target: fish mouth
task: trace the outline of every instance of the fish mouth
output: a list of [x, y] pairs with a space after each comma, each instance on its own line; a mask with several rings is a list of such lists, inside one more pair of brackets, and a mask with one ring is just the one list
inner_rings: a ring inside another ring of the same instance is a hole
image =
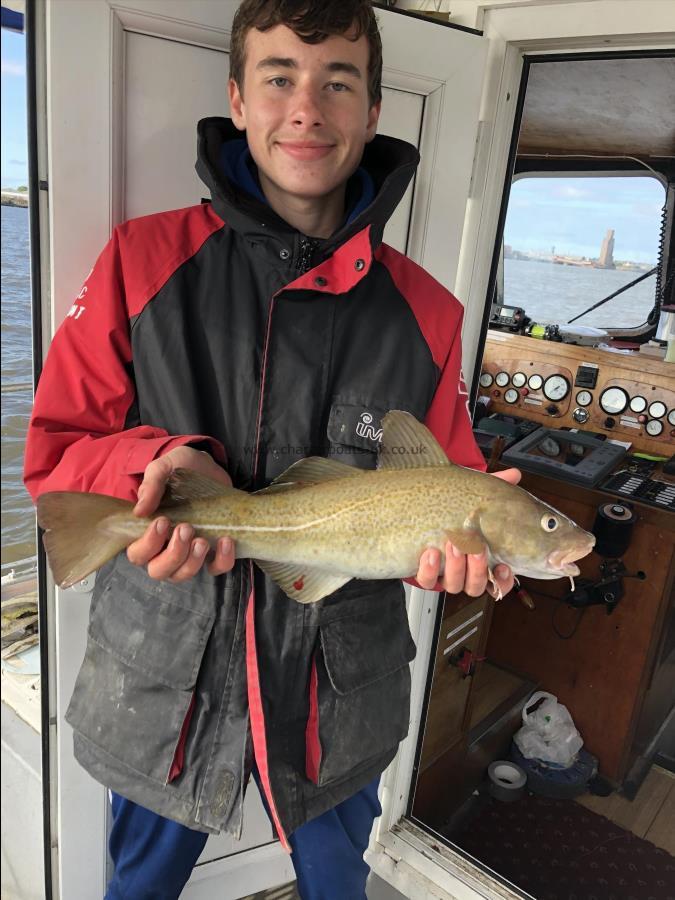
[[589, 539], [582, 544], [569, 549], [559, 550], [552, 551], [548, 556], [546, 561], [549, 568], [565, 576], [576, 576], [580, 574], [580, 570], [574, 561], [584, 557], [590, 552], [595, 544], [595, 537], [589, 534]]

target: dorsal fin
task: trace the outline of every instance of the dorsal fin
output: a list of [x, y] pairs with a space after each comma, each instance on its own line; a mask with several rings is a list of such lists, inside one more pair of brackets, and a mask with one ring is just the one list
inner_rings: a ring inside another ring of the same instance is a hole
[[293, 464], [275, 479], [270, 486], [275, 485], [296, 483], [300, 485], [316, 484], [326, 481], [350, 477], [358, 477], [362, 474], [362, 470], [335, 460], [314, 456], [300, 460]]
[[427, 428], [408, 412], [393, 409], [382, 418], [382, 438], [378, 460], [378, 469], [404, 469], [446, 466], [452, 465], [442, 448]]
[[235, 489], [219, 482], [209, 477], [189, 469], [180, 468], [175, 470], [169, 478], [161, 504], [163, 508], [180, 505], [188, 502], [192, 502], [211, 497], [221, 496]]

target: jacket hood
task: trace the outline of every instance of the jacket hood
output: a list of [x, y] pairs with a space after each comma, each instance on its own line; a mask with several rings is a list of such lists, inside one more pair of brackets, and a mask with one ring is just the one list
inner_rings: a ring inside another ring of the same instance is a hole
[[[222, 117], [209, 117], [198, 122], [198, 153], [196, 171], [210, 191], [214, 211], [231, 227], [251, 240], [284, 244], [292, 240], [299, 233], [262, 201], [253, 175], [242, 171], [243, 158], [239, 147], [230, 154], [223, 144], [242, 141], [243, 135], [230, 120]], [[323, 256], [327, 255], [369, 225], [372, 250], [381, 243], [384, 227], [398, 204], [415, 172], [419, 159], [418, 151], [413, 145], [392, 137], [378, 135], [365, 146], [361, 164], [372, 180], [375, 198], [364, 208], [358, 206], [356, 215], [350, 217], [331, 237], [319, 242]], [[223, 159], [236, 160], [236, 165], [223, 166]]]

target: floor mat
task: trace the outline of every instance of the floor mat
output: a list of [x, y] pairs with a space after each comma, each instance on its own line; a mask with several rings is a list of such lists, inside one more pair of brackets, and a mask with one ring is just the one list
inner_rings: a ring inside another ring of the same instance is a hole
[[527, 793], [521, 800], [510, 803], [499, 802], [490, 797], [483, 798], [476, 812], [465, 819], [457, 832], [451, 835], [451, 840], [505, 878], [539, 900], [675, 900], [675, 858], [665, 851], [617, 826], [609, 820], [570, 800], [552, 800]]

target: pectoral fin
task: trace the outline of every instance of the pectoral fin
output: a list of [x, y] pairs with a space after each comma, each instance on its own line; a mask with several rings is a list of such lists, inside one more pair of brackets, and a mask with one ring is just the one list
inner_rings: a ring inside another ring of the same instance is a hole
[[256, 559], [255, 562], [265, 573], [271, 579], [290, 597], [302, 603], [313, 603], [334, 592], [353, 578], [351, 575], [342, 575], [330, 573], [311, 567], [272, 562]]
[[464, 554], [481, 554], [486, 548], [486, 544], [480, 532], [476, 530], [461, 530], [456, 532], [452, 531], [446, 532], [448, 540]]

